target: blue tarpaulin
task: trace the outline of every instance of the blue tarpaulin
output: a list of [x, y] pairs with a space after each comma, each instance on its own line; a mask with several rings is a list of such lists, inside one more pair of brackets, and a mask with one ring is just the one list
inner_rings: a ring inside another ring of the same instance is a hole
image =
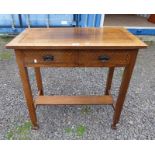
[[[15, 34], [17, 34], [24, 30], [25, 28], [32, 27], [76, 27], [74, 26], [81, 27], [100, 27], [102, 20], [101, 22], [102, 15], [100, 14], [0, 14], [0, 33]], [[145, 28], [129, 28], [128, 30], [132, 33], [138, 35], [155, 35], [155, 29]]]

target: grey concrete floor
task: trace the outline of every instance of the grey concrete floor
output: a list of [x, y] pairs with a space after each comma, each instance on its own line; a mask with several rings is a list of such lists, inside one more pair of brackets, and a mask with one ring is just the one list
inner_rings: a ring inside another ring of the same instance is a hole
[[[31, 130], [27, 108], [26, 106], [21, 83], [14, 55], [11, 50], [5, 50], [4, 45], [11, 39], [7, 38], [0, 38], [0, 139], [155, 139], [155, 51], [154, 36], [150, 41], [150, 37], [144, 37], [150, 44], [148, 49], [140, 50], [134, 70], [132, 78], [120, 120], [117, 130], [112, 130], [110, 126], [112, 121], [113, 111], [111, 106], [60, 106], [41, 106], [37, 108], [37, 116], [40, 127], [38, 131]], [[60, 68], [49, 68], [40, 70], [42, 71], [45, 94], [77, 95], [86, 95], [103, 94], [106, 78], [107, 69], [103, 68], [66, 68], [68, 69]], [[123, 68], [118, 68], [115, 72], [113, 81], [112, 94], [116, 97], [118, 93]], [[35, 96], [37, 93], [36, 85], [35, 83], [34, 72], [32, 68], [29, 69], [29, 74], [31, 81], [33, 93]]]
[[106, 14], [105, 17], [104, 26], [118, 26], [133, 27], [149, 27], [154, 28], [155, 26], [155, 24], [147, 21], [147, 18], [139, 16], [132, 14]]

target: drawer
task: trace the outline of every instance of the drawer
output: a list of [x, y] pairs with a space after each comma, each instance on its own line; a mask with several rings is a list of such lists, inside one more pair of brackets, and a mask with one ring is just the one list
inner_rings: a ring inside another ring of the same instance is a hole
[[95, 50], [97, 51], [91, 50], [83, 50], [79, 52], [79, 66], [91, 67], [114, 66], [123, 66], [129, 63], [130, 57], [130, 52], [128, 51], [116, 50], [118, 51], [113, 50], [115, 51], [109, 50]]
[[25, 50], [24, 53], [24, 61], [25, 65], [30, 66], [63, 66], [74, 66], [78, 63], [76, 63], [77, 55], [78, 54], [77, 51], [65, 50], [62, 51], [58, 50], [30, 50], [32, 51]]

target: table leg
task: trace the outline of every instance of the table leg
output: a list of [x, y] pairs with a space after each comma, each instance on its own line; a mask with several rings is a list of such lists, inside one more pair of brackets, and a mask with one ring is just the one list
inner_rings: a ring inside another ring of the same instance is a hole
[[18, 66], [21, 79], [23, 86], [23, 88], [24, 92], [27, 105], [29, 113], [30, 118], [33, 126], [33, 129], [37, 129], [38, 128], [37, 121], [36, 113], [34, 105], [32, 93], [30, 84], [29, 80], [27, 67], [25, 67], [23, 61], [23, 57], [22, 52], [18, 51], [15, 52], [16, 56], [16, 59]]
[[43, 91], [42, 78], [41, 76], [40, 67], [36, 67], [34, 68], [36, 80], [37, 84], [38, 92], [39, 90], [39, 95], [43, 95], [44, 94]]
[[115, 129], [116, 129], [116, 125], [119, 121], [121, 113], [123, 106], [123, 105], [125, 98], [128, 88], [131, 77], [135, 63], [138, 50], [137, 52], [132, 52], [130, 55], [130, 63], [125, 67], [123, 75], [121, 84], [120, 88], [119, 93], [115, 107], [115, 113], [114, 111], [113, 121], [112, 128]]
[[109, 70], [107, 78], [106, 86], [105, 91], [105, 95], [109, 95], [109, 92], [111, 88], [113, 76], [114, 71], [114, 67], [110, 67]]

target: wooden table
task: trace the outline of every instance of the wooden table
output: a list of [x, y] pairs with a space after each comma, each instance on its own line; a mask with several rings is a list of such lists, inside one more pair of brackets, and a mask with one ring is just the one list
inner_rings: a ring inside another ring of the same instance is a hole
[[[136, 37], [123, 28], [119, 27], [107, 27], [103, 28], [31, 28], [27, 29], [5, 46], [15, 50], [16, 60], [18, 65], [23, 87], [31, 121], [34, 129], [38, 128], [36, 113], [36, 105], [61, 105], [65, 104], [72, 105], [96, 104], [94, 105], [103, 104], [108, 104], [114, 106], [114, 113], [112, 127], [114, 129], [116, 129], [116, 125], [119, 121], [120, 116], [127, 91], [133, 70], [135, 63], [137, 55], [139, 49], [147, 47], [147, 45], [141, 41]], [[109, 67], [109, 72], [107, 78], [105, 93], [103, 96], [44, 96], [40, 67]], [[112, 96], [110, 93], [113, 75], [115, 67], [125, 67], [119, 92], [119, 94], [115, 105]], [[38, 90], [38, 95], [33, 101], [33, 98], [27, 70], [28, 67], [34, 67], [36, 79]]]

